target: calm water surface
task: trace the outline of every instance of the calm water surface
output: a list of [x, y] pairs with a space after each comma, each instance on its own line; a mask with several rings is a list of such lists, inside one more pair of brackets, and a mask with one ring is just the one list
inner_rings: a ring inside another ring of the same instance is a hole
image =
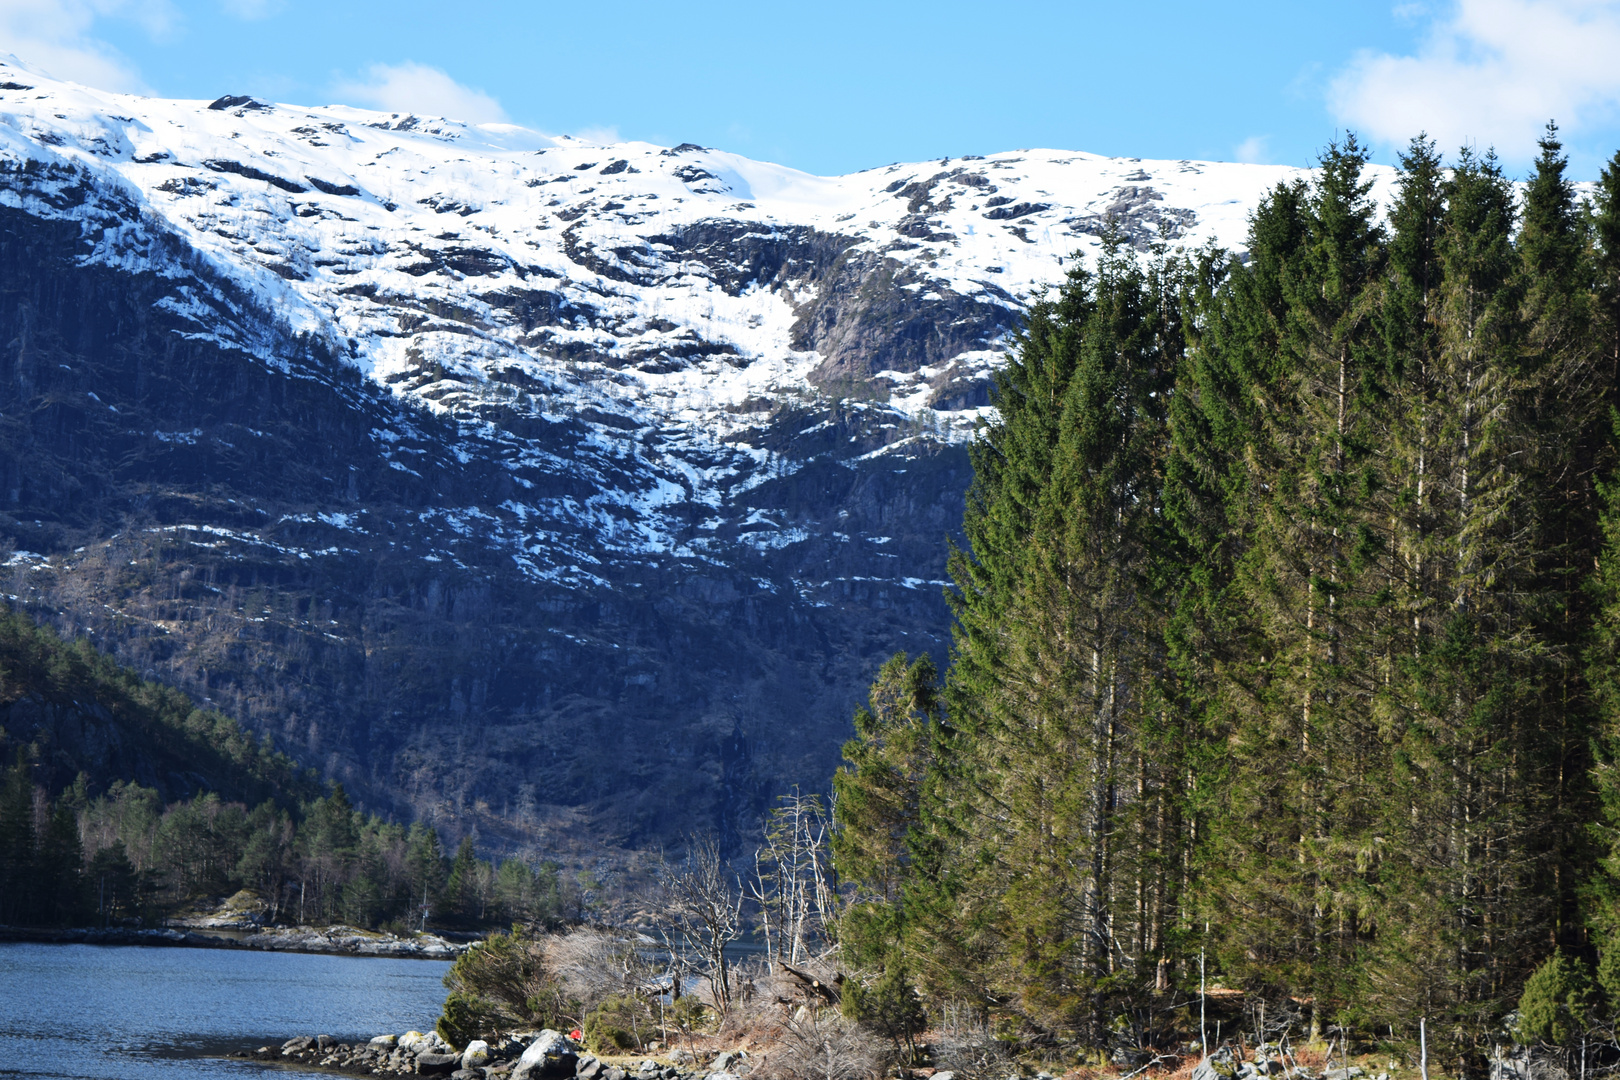
[[296, 1035], [329, 1034], [346, 1043], [387, 1032], [431, 1029], [446, 993], [441, 982], [449, 962], [180, 948], [74, 945], [0, 944], [0, 1075], [59, 1079], [164, 1080], [181, 1077], [262, 1080], [267, 1076], [321, 1075], [216, 1058], [226, 1052], [276, 1044]]

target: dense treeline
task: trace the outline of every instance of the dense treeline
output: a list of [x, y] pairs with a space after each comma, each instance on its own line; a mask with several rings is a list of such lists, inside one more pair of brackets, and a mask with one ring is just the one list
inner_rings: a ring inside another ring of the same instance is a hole
[[245, 889], [258, 896], [265, 921], [320, 925], [336, 923], [406, 932], [422, 929], [472, 929], [513, 924], [557, 925], [581, 906], [577, 888], [561, 880], [555, 865], [510, 858], [498, 862], [477, 858], [470, 838], [463, 839], [453, 858], [445, 856], [436, 830], [419, 822], [407, 827], [356, 811], [339, 784], [329, 794], [288, 810], [268, 800], [252, 808], [208, 792], [166, 805], [155, 790], [117, 780], [104, 794], [90, 798], [83, 778], [53, 800], [32, 780], [29, 762], [21, 753], [0, 780], [0, 924], [41, 926], [105, 925], [133, 919], [151, 922]]
[[1423, 1018], [1461, 1071], [1473, 1071], [1538, 966], [1620, 961], [1620, 481], [1612, 480], [1620, 347], [1620, 154], [1603, 173], [1592, 201], [1578, 200], [1552, 127], [1527, 184], [1513, 185], [1492, 156], [1464, 152], [1447, 165], [1422, 138], [1404, 154], [1392, 206], [1374, 206], [1364, 150], [1352, 137], [1326, 150], [1312, 181], [1278, 186], [1252, 214], [1247, 255], [1138, 260], [1116, 245], [1033, 306], [1018, 354], [999, 379], [998, 417], [980, 436], [964, 525], [970, 548], [952, 556], [957, 629], [949, 671], [898, 657], [881, 671], [838, 778], [836, 866], [861, 892], [840, 928], [845, 949], [859, 962], [903, 967], [935, 1008], [964, 1007], [1008, 1030], [1095, 1047], [1157, 1037], [1206, 977], [1265, 1001], [1268, 1031], [1408, 1039]]
[[71, 716], [79, 742], [131, 743], [132, 752], [99, 763], [109, 769], [143, 769], [194, 790], [178, 799], [124, 776], [78, 776], [56, 792], [48, 781], [86, 751], [62, 739], [58, 727], [45, 723], [31, 742], [0, 727], [0, 746], [10, 759], [0, 776], [0, 925], [62, 926], [162, 919], [202, 901], [249, 890], [261, 898], [269, 922], [345, 923], [374, 929], [475, 928], [523, 922], [551, 926], [579, 908], [578, 888], [561, 880], [554, 865], [510, 858], [498, 863], [478, 858], [469, 837], [447, 858], [436, 830], [420, 822], [408, 828], [355, 810], [339, 784], [323, 795], [313, 776], [220, 713], [196, 709], [186, 695], [140, 678], [82, 641], [65, 642], [19, 613], [0, 610], [0, 710]]

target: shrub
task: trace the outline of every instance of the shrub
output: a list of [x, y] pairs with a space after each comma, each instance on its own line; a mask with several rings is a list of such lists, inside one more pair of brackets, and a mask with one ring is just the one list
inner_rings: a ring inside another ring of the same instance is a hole
[[1606, 1013], [1611, 1017], [1620, 1005], [1620, 934], [1611, 932], [1600, 947], [1596, 975], [1600, 994], [1605, 1000]]
[[504, 1032], [520, 1027], [551, 1025], [565, 1019], [566, 999], [546, 969], [543, 944], [516, 926], [511, 934], [495, 933], [460, 956], [443, 979], [445, 986], [450, 992], [435, 1030], [448, 1042], [459, 1047], [474, 1038], [496, 1039]]
[[580, 928], [563, 934], [549, 936], [545, 940], [545, 961], [548, 973], [562, 989], [575, 1013], [582, 1018], [594, 1010], [609, 996], [625, 993], [628, 989], [651, 979], [658, 973], [636, 950], [630, 941], [595, 930]]
[[882, 1072], [886, 1057], [880, 1044], [856, 1024], [829, 1010], [817, 1013], [806, 1007], [785, 1026], [782, 1040], [766, 1064], [765, 1075], [773, 1080], [867, 1080]]
[[867, 987], [855, 980], [848, 981], [843, 985], [841, 1008], [844, 1017], [891, 1041], [909, 1063], [916, 1056], [915, 1037], [927, 1029], [927, 1016], [915, 989], [909, 980], [904, 964], [897, 958], [892, 958], [876, 981]]
[[601, 1054], [640, 1049], [643, 1043], [643, 1036], [652, 1026], [651, 1009], [633, 993], [609, 995], [585, 1019], [582, 1034], [586, 1047], [595, 1053]]
[[702, 1030], [709, 1024], [711, 1017], [711, 1010], [693, 994], [686, 994], [674, 1002], [668, 1014], [668, 1021], [684, 1033], [692, 1033]]
[[485, 999], [459, 992], [452, 992], [445, 1001], [441, 1015], [435, 1025], [435, 1030], [442, 1039], [454, 1047], [464, 1047], [475, 1039], [487, 1036], [501, 1027], [507, 1018], [500, 1010]]
[[1566, 957], [1560, 949], [1538, 968], [1526, 982], [1519, 1004], [1519, 1037], [1526, 1042], [1540, 1042], [1557, 1046], [1569, 1046], [1587, 1029], [1589, 1012], [1595, 1003], [1594, 987], [1586, 964], [1583, 960]]

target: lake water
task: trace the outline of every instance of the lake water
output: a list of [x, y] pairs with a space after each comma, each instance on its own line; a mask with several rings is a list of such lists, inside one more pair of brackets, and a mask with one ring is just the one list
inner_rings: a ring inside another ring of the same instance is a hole
[[431, 1030], [446, 993], [441, 982], [449, 962], [184, 948], [76, 945], [0, 944], [0, 1076], [51, 1078], [55, 1080], [167, 1080], [198, 1077], [262, 1080], [266, 1076], [323, 1075], [218, 1058], [225, 1053], [278, 1044], [297, 1035], [327, 1034], [346, 1042], [410, 1030]]

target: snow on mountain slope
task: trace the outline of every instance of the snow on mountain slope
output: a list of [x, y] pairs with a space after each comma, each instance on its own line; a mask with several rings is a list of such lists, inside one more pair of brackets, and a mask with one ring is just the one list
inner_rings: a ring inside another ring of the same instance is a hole
[[1241, 245], [1253, 203], [1298, 169], [1122, 159], [1033, 150], [817, 177], [698, 146], [593, 145], [510, 127], [226, 97], [210, 104], [109, 94], [51, 80], [0, 56], [0, 343], [0, 513], [0, 595], [235, 714], [370, 802], [553, 851], [562, 843], [662, 843], [696, 827], [744, 832], [779, 791], [825, 783], [871, 672], [894, 652], [948, 648], [943, 562], [971, 473], [963, 445], [989, 406], [989, 383], [1031, 294], [1098, 250], [1111, 220], [1132, 244]]
[[[1267, 189], [1299, 173], [1287, 167], [1115, 159], [1042, 149], [889, 167], [826, 178], [695, 146], [592, 145], [509, 127], [333, 107], [305, 108], [227, 97], [210, 104], [110, 94], [52, 81], [11, 62], [0, 67], [0, 157], [71, 165], [128, 195], [277, 311], [293, 331], [325, 337], [372, 378], [435, 409], [472, 417], [479, 403], [498, 399], [541, 414], [602, 412], [616, 419], [598, 427], [605, 451], [643, 457], [644, 433], [656, 432], [663, 451], [646, 471], [657, 481], [601, 495], [628, 527], [608, 530], [609, 545], [624, 554], [704, 554], [703, 533], [673, 527], [662, 512], [676, 502], [720, 510], [768, 460], [757, 435], [762, 406], [786, 399], [853, 398], [920, 423], [927, 437], [961, 440], [987, 406], [986, 381], [1029, 294], [1062, 275], [1062, 257], [1096, 251], [1111, 216], [1133, 242], [1240, 245], [1249, 210]], [[557, 466], [518, 439], [502, 440], [514, 472]], [[512, 501], [508, 524], [520, 549], [526, 523], [564, 508]], [[112, 261], [133, 257], [129, 237], [107, 236], [96, 257]]]

